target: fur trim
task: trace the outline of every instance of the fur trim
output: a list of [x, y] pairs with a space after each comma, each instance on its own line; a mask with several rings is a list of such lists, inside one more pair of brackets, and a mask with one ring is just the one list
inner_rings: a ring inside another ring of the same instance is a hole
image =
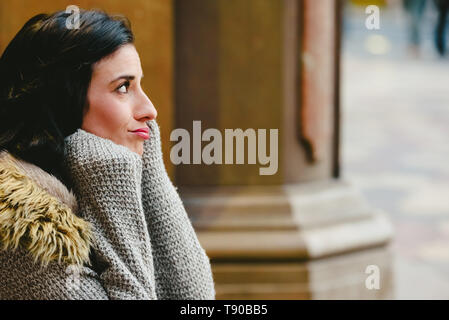
[[0, 153], [0, 244], [3, 250], [14, 249], [20, 246], [26, 249], [33, 257], [35, 262], [39, 260], [45, 266], [52, 261], [64, 262], [70, 264], [82, 265], [89, 262], [89, 253], [92, 242], [91, 227], [88, 222], [75, 215], [77, 206], [75, 197], [58, 179], [36, 166], [17, 159], [5, 151]]
[[68, 206], [69, 206], [73, 213], [78, 214], [78, 206], [75, 195], [64, 186], [57, 178], [38, 167], [30, 163], [24, 161], [18, 160], [14, 157], [10, 157], [21, 170], [38, 185], [47, 192], [54, 197], [60, 200]]

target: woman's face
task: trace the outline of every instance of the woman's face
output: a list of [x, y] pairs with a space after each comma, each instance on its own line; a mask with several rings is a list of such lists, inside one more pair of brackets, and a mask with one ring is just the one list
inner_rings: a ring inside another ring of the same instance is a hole
[[[109, 139], [116, 143], [124, 146], [142, 156], [144, 140], [149, 138], [146, 121], [156, 118], [157, 112], [152, 103], [142, 89], [140, 84], [143, 74], [139, 56], [133, 44], [127, 44], [116, 51], [111, 55], [106, 57], [94, 64], [91, 82], [87, 92], [88, 110], [83, 118], [82, 129], [98, 136]], [[141, 132], [135, 131], [141, 129]]]

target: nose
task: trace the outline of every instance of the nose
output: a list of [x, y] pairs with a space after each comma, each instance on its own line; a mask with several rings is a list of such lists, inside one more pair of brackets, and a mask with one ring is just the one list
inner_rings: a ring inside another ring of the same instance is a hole
[[140, 98], [137, 102], [136, 114], [135, 115], [136, 120], [140, 121], [141, 122], [145, 122], [149, 120], [154, 120], [157, 116], [157, 111], [151, 101], [142, 89], [141, 91]]

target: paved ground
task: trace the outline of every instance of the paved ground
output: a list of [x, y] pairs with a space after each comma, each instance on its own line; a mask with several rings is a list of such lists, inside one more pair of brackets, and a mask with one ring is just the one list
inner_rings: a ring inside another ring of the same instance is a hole
[[342, 62], [342, 117], [343, 125], [342, 140], [343, 176], [355, 183], [373, 206], [384, 209], [390, 216], [396, 231], [392, 247], [394, 251], [395, 285], [395, 299], [426, 299], [430, 298], [449, 299], [449, 58], [438, 58], [434, 49], [432, 39], [433, 18], [435, 14], [429, 5], [422, 21], [423, 38], [421, 54], [418, 59], [408, 55], [405, 17], [398, 7], [381, 11], [381, 31], [370, 31], [364, 28], [364, 12], [346, 10], [345, 31]]

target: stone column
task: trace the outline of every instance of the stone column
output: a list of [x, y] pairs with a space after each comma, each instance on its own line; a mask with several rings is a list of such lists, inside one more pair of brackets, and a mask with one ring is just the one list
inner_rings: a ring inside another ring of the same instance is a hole
[[[175, 2], [175, 107], [176, 127], [188, 130], [190, 138], [190, 162], [175, 166], [176, 182], [200, 240], [212, 260], [217, 289], [217, 298], [306, 298], [326, 296], [313, 288], [334, 281], [328, 277], [328, 282], [318, 281], [310, 260], [387, 244], [392, 235], [391, 226], [385, 215], [370, 207], [351, 185], [339, 177], [339, 67], [341, 2], [318, 0], [180, 0]], [[244, 164], [226, 164], [226, 136], [226, 129], [250, 129], [278, 129], [278, 167], [275, 174], [260, 175], [260, 163], [250, 165], [248, 143], [246, 139]], [[201, 141], [201, 133], [210, 128], [220, 131], [222, 139], [222, 163], [204, 164], [200, 153], [212, 140]], [[379, 251], [374, 261], [388, 270], [388, 253]], [[357, 264], [346, 262], [354, 269]], [[376, 297], [368, 292], [364, 297]], [[358, 278], [357, 286], [363, 285]]]

